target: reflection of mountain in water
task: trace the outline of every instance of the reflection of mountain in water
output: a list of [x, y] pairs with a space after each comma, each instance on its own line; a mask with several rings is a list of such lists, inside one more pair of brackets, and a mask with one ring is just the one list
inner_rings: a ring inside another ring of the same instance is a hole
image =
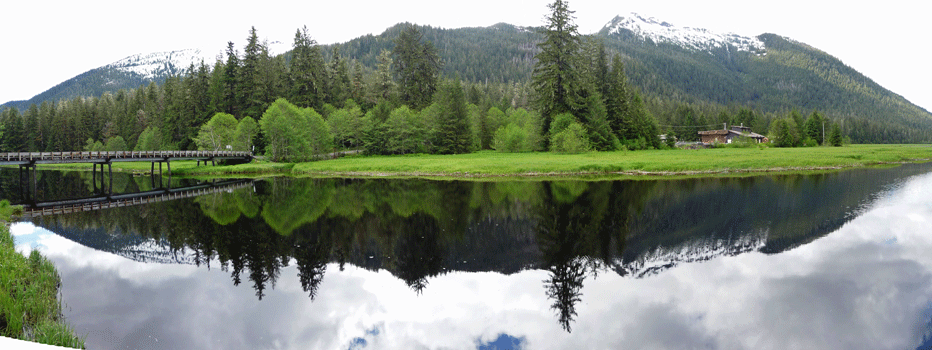
[[634, 260], [626, 263], [622, 261], [618, 263], [617, 272], [622, 275], [627, 275], [639, 278], [653, 275], [682, 263], [687, 263], [707, 261], [720, 256], [733, 256], [749, 252], [761, 250], [766, 245], [767, 237], [767, 231], [762, 231], [755, 234], [751, 234], [735, 237], [731, 239], [701, 239], [688, 242], [683, 245], [669, 248], [659, 247], [653, 251], [644, 252]]
[[931, 165], [910, 165], [886, 169], [863, 169], [819, 175], [710, 179], [582, 182], [471, 182], [414, 180], [272, 179], [258, 181], [255, 188], [171, 202], [37, 219], [37, 223], [79, 243], [139, 261], [207, 264], [217, 260], [238, 285], [244, 271], [261, 299], [268, 284], [274, 285], [281, 267], [296, 262], [303, 287], [313, 298], [329, 264], [350, 264], [373, 270], [386, 269], [417, 291], [429, 288], [429, 278], [451, 271], [491, 271], [508, 274], [527, 269], [549, 270], [552, 277], [545, 283], [561, 322], [569, 331], [578, 291], [587, 275], [609, 270], [625, 276], [644, 278], [681, 264], [756, 251], [773, 254], [804, 245], [840, 228], [889, 188], [911, 176], [930, 171]]
[[47, 229], [63, 237], [93, 249], [109, 252], [138, 262], [151, 263], [196, 264], [195, 252], [186, 246], [179, 249], [173, 249], [167, 240], [144, 237], [133, 234], [116, 233], [112, 234], [102, 228], [76, 229], [72, 227], [46, 226]]

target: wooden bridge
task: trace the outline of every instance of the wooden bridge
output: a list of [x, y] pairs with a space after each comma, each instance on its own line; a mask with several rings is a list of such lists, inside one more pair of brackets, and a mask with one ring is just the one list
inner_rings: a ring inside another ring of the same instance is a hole
[[207, 162], [213, 162], [217, 160], [240, 160], [249, 161], [253, 157], [251, 152], [227, 151], [103, 151], [99, 152], [22, 152], [0, 153], [0, 165], [9, 165], [32, 166], [36, 164], [92, 163], [101, 164], [108, 164], [114, 162], [168, 162], [172, 160], [195, 160]]
[[75, 199], [42, 202], [27, 204], [23, 204], [23, 218], [28, 218], [90, 211], [120, 207], [148, 204], [223, 192], [227, 192], [242, 188], [247, 188], [253, 186], [253, 180], [229, 180], [217, 182], [211, 182], [180, 188], [163, 188], [140, 192], [124, 194], [114, 194]]

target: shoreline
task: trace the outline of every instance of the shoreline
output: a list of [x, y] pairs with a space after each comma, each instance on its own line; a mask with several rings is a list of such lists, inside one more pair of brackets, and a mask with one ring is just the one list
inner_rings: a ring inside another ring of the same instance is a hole
[[[328, 177], [369, 178], [394, 177], [455, 178], [536, 178], [545, 177], [604, 176], [609, 177], [613, 176], [654, 178], [715, 175], [743, 175], [787, 174], [817, 172], [827, 172], [879, 166], [895, 166], [928, 162], [932, 159], [918, 159], [911, 161], [843, 166], [809, 167], [749, 168], [745, 169], [703, 170], [687, 171], [667, 171], [655, 172], [639, 170], [608, 172], [549, 172], [545, 173], [537, 172], [503, 174], [439, 173], [413, 172], [338, 172], [302, 173], [301, 175]], [[192, 173], [192, 175], [212, 175], [208, 173], [200, 174]]]
[[[703, 177], [744, 177], [777, 174], [799, 174], [840, 171], [857, 168], [894, 166], [932, 161], [932, 145], [850, 145], [843, 147], [782, 148], [733, 148], [698, 150], [668, 150], [600, 152], [567, 155], [544, 152], [520, 153], [503, 153], [487, 151], [453, 155], [434, 155], [352, 156], [334, 159], [300, 163], [276, 163], [259, 160], [244, 164], [224, 166], [198, 166], [192, 161], [178, 161], [172, 168], [171, 175], [182, 177], [255, 177], [282, 176], [305, 177], [384, 178], [469, 179], [545, 179], [593, 178], [644, 179]], [[148, 162], [135, 163], [121, 163], [112, 170], [137, 176], [150, 176]], [[39, 169], [87, 171], [86, 165], [47, 165]]]
[[9, 227], [19, 211], [19, 206], [11, 206], [6, 200], [0, 200], [0, 264], [6, 271], [0, 279], [0, 289], [6, 296], [0, 298], [0, 339], [2, 343], [33, 346], [37, 348], [63, 347], [72, 348], [84, 348], [84, 342], [67, 323], [62, 313], [62, 307], [59, 297], [61, 280], [58, 272], [53, 263], [36, 250], [26, 255], [15, 250], [15, 239]]

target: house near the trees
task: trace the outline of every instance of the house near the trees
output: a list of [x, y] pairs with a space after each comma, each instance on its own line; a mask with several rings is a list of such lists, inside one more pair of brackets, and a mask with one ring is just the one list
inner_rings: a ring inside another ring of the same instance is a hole
[[742, 126], [733, 126], [729, 129], [725, 129], [704, 131], [699, 131], [700, 141], [707, 144], [716, 143], [730, 143], [745, 138], [753, 140], [759, 143], [769, 142], [769, 138], [751, 131], [750, 127]]

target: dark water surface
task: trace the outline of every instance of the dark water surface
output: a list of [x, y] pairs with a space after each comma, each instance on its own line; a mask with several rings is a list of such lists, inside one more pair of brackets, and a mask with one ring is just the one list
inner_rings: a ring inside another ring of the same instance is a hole
[[[932, 343], [932, 163], [884, 169], [863, 169], [819, 175], [717, 179], [562, 182], [515, 181], [489, 182], [361, 179], [249, 179], [237, 188], [191, 198], [72, 214], [41, 216], [13, 226], [20, 249], [38, 248], [56, 264], [63, 278], [62, 297], [68, 322], [87, 337], [88, 348], [195, 349], [485, 349], [490, 348], [567, 349], [919, 349]], [[35, 193], [21, 191], [16, 170], [0, 169], [0, 197], [23, 203], [99, 196], [88, 173], [38, 172]], [[164, 187], [149, 178], [115, 174], [112, 193], [135, 193]], [[203, 185], [200, 181], [173, 179], [172, 188]]]

